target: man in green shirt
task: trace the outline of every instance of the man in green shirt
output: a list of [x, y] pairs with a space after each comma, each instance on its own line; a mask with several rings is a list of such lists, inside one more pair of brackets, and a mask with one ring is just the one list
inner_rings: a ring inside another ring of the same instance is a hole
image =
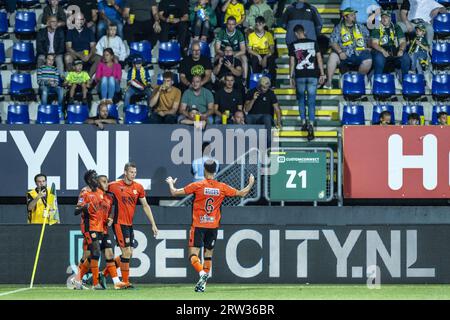
[[372, 30], [371, 36], [373, 52], [374, 73], [379, 74], [383, 73], [386, 63], [391, 64], [396, 68], [400, 68], [402, 72], [402, 76], [408, 73], [411, 63], [410, 58], [406, 50], [406, 40], [403, 32], [399, 25], [391, 23], [391, 11], [383, 10], [381, 13], [381, 23], [379, 28]]
[[224, 50], [226, 46], [231, 46], [233, 50], [234, 57], [240, 60], [242, 64], [243, 72], [243, 79], [245, 84], [248, 73], [248, 62], [246, 54], [246, 47], [245, 38], [241, 31], [237, 30], [236, 27], [237, 23], [235, 18], [231, 15], [227, 20], [225, 29], [221, 29], [218, 34], [215, 44], [215, 61], [219, 60], [222, 57], [224, 57]]
[[194, 76], [192, 80], [191, 87], [184, 92], [182, 96], [180, 108], [179, 112], [180, 114], [178, 121], [180, 123], [185, 119], [190, 117], [188, 109], [189, 110], [193, 108], [197, 109], [200, 115], [200, 121], [206, 121], [210, 124], [214, 123], [213, 122], [214, 106], [214, 99], [213, 95], [210, 90], [202, 87], [201, 82], [202, 80], [200, 76]]

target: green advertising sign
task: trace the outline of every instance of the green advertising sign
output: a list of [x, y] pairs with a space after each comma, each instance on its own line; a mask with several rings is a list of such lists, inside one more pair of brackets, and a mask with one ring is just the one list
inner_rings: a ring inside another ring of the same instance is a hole
[[285, 152], [271, 153], [270, 186], [270, 199], [273, 201], [324, 201], [327, 197], [327, 152], [317, 152], [287, 151]]

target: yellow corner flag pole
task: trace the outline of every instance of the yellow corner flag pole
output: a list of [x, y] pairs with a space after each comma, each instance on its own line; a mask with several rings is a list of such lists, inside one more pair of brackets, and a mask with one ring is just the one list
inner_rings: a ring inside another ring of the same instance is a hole
[[35, 260], [32, 275], [30, 285], [30, 289], [33, 288], [34, 280], [40, 254], [41, 245], [42, 243], [45, 230], [45, 229], [49, 215], [48, 213], [44, 215], [45, 217], [44, 222], [42, 226], [39, 242], [35, 258]]

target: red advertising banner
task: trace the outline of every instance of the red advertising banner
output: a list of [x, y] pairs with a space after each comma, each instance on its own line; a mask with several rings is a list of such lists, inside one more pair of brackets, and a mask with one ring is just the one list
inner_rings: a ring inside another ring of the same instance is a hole
[[434, 126], [343, 126], [344, 177], [344, 197], [350, 198], [450, 198], [450, 127]]

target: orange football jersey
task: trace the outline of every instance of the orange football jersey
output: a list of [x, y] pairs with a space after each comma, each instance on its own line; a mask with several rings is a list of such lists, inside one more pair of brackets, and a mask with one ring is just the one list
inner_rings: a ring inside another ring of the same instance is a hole
[[139, 198], [143, 198], [146, 196], [144, 188], [141, 184], [133, 181], [132, 184], [128, 185], [122, 180], [118, 180], [110, 183], [109, 186], [108, 191], [114, 194], [117, 204], [115, 207], [114, 222], [115, 223], [123, 225], [132, 226], [133, 222], [133, 218], [135, 213], [135, 209]]

